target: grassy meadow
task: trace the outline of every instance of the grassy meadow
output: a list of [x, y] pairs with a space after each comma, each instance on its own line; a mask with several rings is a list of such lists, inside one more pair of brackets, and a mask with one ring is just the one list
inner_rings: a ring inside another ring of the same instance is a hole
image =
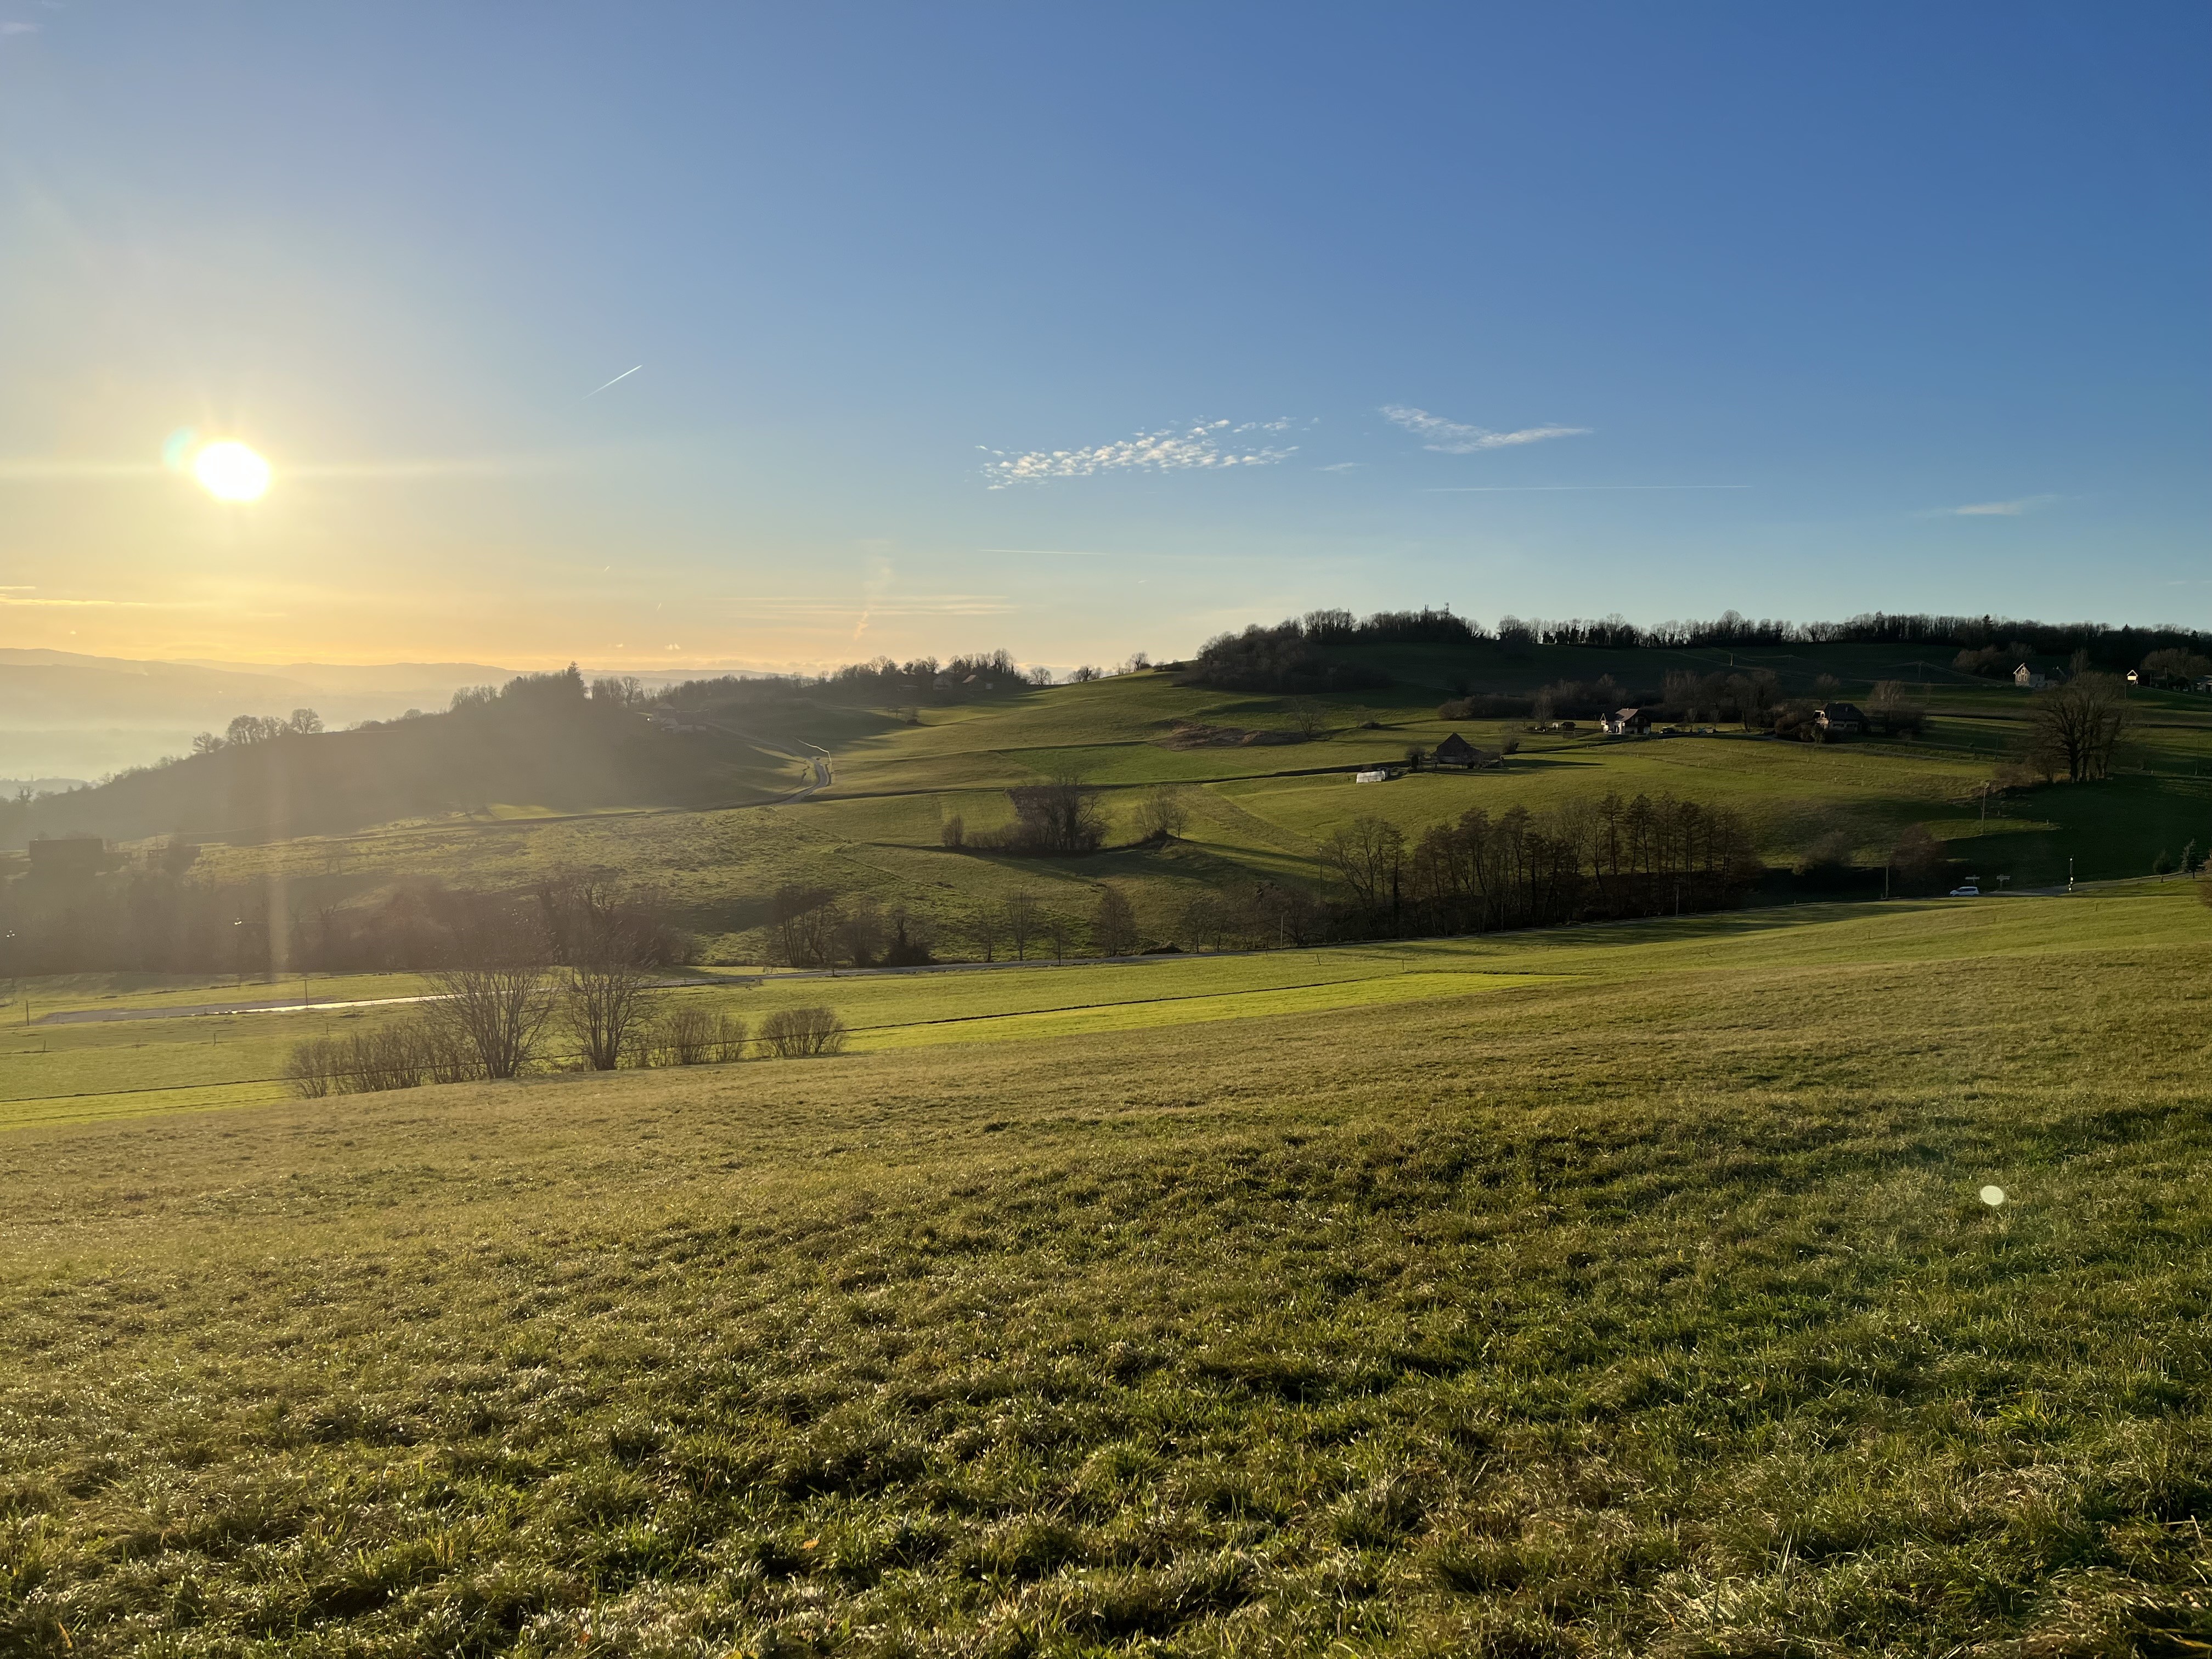
[[[1154, 672], [921, 709], [914, 726], [862, 709], [790, 709], [788, 735], [831, 748], [836, 779], [823, 793], [786, 805], [555, 815], [514, 805], [347, 835], [205, 846], [197, 872], [210, 880], [279, 883], [296, 908], [364, 899], [412, 878], [506, 888], [573, 871], [653, 888], [700, 939], [709, 963], [761, 961], [767, 902], [778, 885], [795, 882], [911, 910], [957, 954], [975, 950], [966, 918], [1019, 891], [1070, 915], [1088, 916], [1103, 880], [1122, 886], [1150, 939], [1169, 939], [1192, 897], [1262, 881], [1323, 886], [1316, 843], [1360, 813], [1386, 817], [1413, 833], [1474, 807], [1541, 809], [1576, 799], [1668, 791], [1741, 811], [1778, 870], [1821, 836], [1841, 834], [1862, 866], [1877, 870], [1906, 824], [1924, 823], [1984, 880], [2035, 885], [2119, 878], [2148, 873], [2155, 860], [2212, 846], [2212, 702], [2184, 695], [2142, 691], [2118, 776], [2095, 787], [2045, 787], [1983, 800], [1978, 792], [2025, 733], [2026, 694], [1938, 671], [1927, 690], [1933, 716], [1921, 738], [1814, 746], [1733, 732], [1638, 742], [1525, 729], [1522, 721], [1438, 720], [1453, 665], [1423, 647], [1389, 647], [1396, 684], [1324, 699], [1327, 728], [1313, 741], [1176, 746], [1178, 726], [1289, 736], [1295, 723], [1288, 700], [1184, 688]], [[1116, 837], [1131, 838], [1140, 796], [1162, 784], [1183, 787], [1191, 823], [1170, 846], [1057, 861], [944, 848], [943, 825], [956, 816], [973, 832], [1010, 818], [1005, 790], [1066, 767], [1101, 787]], [[1728, 653], [1610, 653], [1539, 647], [1505, 680], [1617, 673], [1640, 684], [1671, 666], [1725, 667]], [[1492, 750], [1513, 738], [1522, 747], [1500, 772], [1408, 776], [1380, 787], [1353, 784], [1352, 769], [1433, 745], [1454, 730]], [[1932, 672], [1870, 647], [1734, 653], [1808, 685], [1815, 668], [1855, 677]]]
[[[2059, 898], [1806, 908], [1414, 945], [1097, 968], [702, 986], [674, 995], [830, 1001], [876, 1034], [839, 1059], [586, 1076], [14, 1127], [0, 1143], [0, 1651], [28, 1655], [2189, 1654], [2212, 1644], [2212, 1230], [2204, 1046], [2212, 924], [2184, 883]], [[84, 1006], [148, 988], [81, 984]]]

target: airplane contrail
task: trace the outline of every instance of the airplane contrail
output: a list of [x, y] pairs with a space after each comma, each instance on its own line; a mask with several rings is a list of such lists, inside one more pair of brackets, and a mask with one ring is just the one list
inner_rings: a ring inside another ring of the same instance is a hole
[[641, 363], [617, 376], [586, 395], [587, 399], [640, 370], [644, 366]]

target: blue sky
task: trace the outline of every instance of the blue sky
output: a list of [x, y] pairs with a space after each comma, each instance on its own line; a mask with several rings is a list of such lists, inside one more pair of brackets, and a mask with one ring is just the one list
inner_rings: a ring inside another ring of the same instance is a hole
[[[2208, 9], [2193, 6], [911, 7], [487, 8], [43, 4], [0, 2], [0, 256], [12, 372], [0, 384], [0, 624], [15, 642], [148, 655], [775, 665], [998, 646], [1053, 664], [1184, 652], [1218, 628], [1313, 607], [1449, 605], [1465, 613], [1837, 616], [1882, 607], [2208, 623]], [[247, 441], [276, 465], [276, 487], [250, 507], [216, 503], [158, 465], [175, 431]]]

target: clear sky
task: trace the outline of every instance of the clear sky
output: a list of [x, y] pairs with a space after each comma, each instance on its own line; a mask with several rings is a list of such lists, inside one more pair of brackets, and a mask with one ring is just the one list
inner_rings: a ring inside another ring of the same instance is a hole
[[[2212, 9], [2203, 4], [1256, 5], [305, 6], [0, 3], [0, 643], [143, 656], [775, 665], [1005, 646], [1030, 663], [1179, 654], [1218, 628], [1327, 605], [1546, 615], [1835, 617], [1880, 607], [2212, 624], [2207, 296]], [[165, 465], [223, 438], [252, 445], [276, 470], [260, 501], [226, 504]]]

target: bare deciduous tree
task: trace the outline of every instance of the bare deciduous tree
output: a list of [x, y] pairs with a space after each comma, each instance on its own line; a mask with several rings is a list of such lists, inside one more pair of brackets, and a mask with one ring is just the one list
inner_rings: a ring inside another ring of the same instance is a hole
[[613, 1071], [632, 1046], [634, 1034], [649, 1018], [654, 996], [650, 979], [642, 969], [617, 957], [609, 956], [568, 968], [562, 975], [562, 1022], [591, 1070]]
[[2113, 755], [2129, 718], [2124, 684], [2111, 674], [2085, 672], [2036, 694], [2031, 707], [2029, 745], [2031, 758], [2050, 775], [2061, 771], [2073, 782], [2096, 781], [2109, 776]]
[[512, 961], [438, 969], [428, 976], [438, 1000], [431, 1005], [434, 1020], [481, 1066], [481, 1075], [492, 1079], [513, 1079], [528, 1060], [556, 1005], [556, 989], [545, 969], [533, 961]]
[[1136, 828], [1139, 840], [1169, 839], [1179, 836], [1188, 826], [1189, 814], [1186, 793], [1176, 786], [1159, 786], [1149, 790], [1139, 800], [1137, 813]]
[[780, 963], [796, 968], [814, 968], [828, 965], [833, 951], [835, 931], [841, 917], [832, 893], [823, 888], [787, 884], [777, 890], [769, 906], [769, 921], [772, 951]]
[[1119, 956], [1129, 954], [1136, 950], [1139, 941], [1136, 917], [1128, 899], [1115, 886], [1103, 884], [1094, 916], [1092, 928], [1094, 947], [1101, 955]]
[[1404, 871], [1406, 837], [1395, 825], [1371, 816], [1361, 816], [1348, 827], [1338, 830], [1319, 848], [1321, 859], [1350, 886], [1355, 900], [1362, 908], [1372, 911], [1398, 907]]
[[979, 908], [971, 917], [969, 931], [985, 962], [995, 962], [995, 952], [1001, 935], [1002, 918], [997, 907], [986, 904]]
[[1039, 906], [1034, 895], [1017, 892], [1005, 901], [1002, 908], [1006, 936], [1016, 951], [1018, 960], [1025, 960], [1027, 948], [1036, 933]]

